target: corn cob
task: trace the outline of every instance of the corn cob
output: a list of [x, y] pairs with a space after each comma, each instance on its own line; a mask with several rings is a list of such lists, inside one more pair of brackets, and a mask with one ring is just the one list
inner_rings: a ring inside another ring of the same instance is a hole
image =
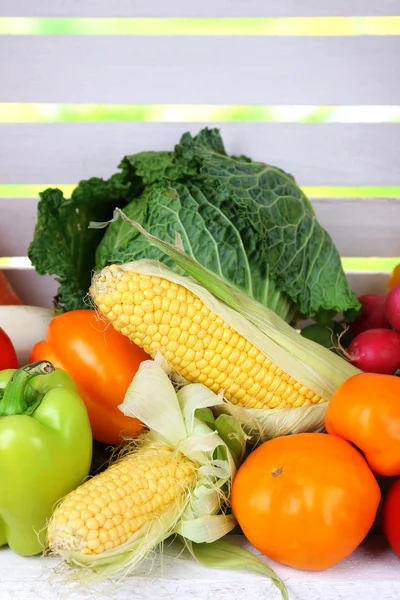
[[233, 514], [227, 514], [231, 485], [236, 472], [236, 466], [242, 460], [246, 437], [234, 419], [226, 415], [218, 416], [210, 429], [210, 415], [207, 413], [207, 423], [198, 416], [197, 409], [221, 404], [222, 400], [204, 386], [188, 384], [177, 392], [167, 374], [168, 365], [159, 358], [142, 362], [128, 390], [120, 409], [126, 416], [139, 419], [148, 427], [148, 431], [132, 443], [125, 444], [119, 458], [104, 471], [89, 480], [65, 497], [55, 509], [47, 528], [48, 545], [50, 550], [75, 567], [74, 578], [84, 582], [132, 572], [164, 539], [176, 533], [188, 542], [213, 542], [232, 530], [236, 523]]
[[288, 599], [285, 585], [264, 563], [247, 552], [220, 540], [237, 525], [229, 509], [229, 497], [236, 469], [244, 457], [246, 437], [237, 421], [231, 415], [222, 415], [214, 419], [204, 408], [211, 408], [223, 404], [223, 400], [202, 384], [187, 384], [177, 391], [168, 376], [169, 367], [159, 354], [155, 360], [143, 361], [126, 394], [120, 409], [126, 416], [140, 419], [150, 429], [134, 442], [134, 448], [128, 443], [118, 461], [68, 495], [55, 510], [48, 527], [49, 548], [74, 568], [65, 574], [68, 583], [86, 584], [98, 580], [121, 578], [129, 574], [168, 537], [177, 534], [196, 560], [222, 568], [234, 563], [239, 568], [266, 574], [281, 591], [283, 599]]
[[197, 467], [190, 459], [166, 446], [144, 447], [116, 462], [105, 471], [86, 482], [67, 496], [54, 512], [48, 528], [48, 539], [50, 549], [55, 552], [68, 550], [87, 555], [98, 555], [113, 549], [123, 544], [151, 520], [159, 518], [166, 508], [173, 509], [174, 504], [179, 507], [187, 494], [195, 485]]
[[322, 397], [295, 379], [271, 361], [264, 353], [227, 323], [223, 318], [208, 308], [202, 300], [188, 289], [165, 278], [137, 273], [115, 265], [105, 268], [93, 281], [91, 294], [101, 313], [105, 315], [115, 328], [152, 356], [160, 351], [175, 370], [188, 381], [202, 383], [216, 393], [223, 391], [225, 398], [233, 404], [254, 409], [268, 409], [309, 406], [324, 402]]

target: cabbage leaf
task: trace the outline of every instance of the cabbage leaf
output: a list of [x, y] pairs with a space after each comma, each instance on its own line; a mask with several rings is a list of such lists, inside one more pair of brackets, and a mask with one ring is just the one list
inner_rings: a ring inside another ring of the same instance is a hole
[[[32, 262], [39, 273], [67, 273], [62, 282], [59, 301], [62, 310], [69, 310], [83, 304], [91, 271], [113, 263], [122, 263], [143, 258], [157, 259], [176, 269], [174, 263], [123, 220], [112, 222], [93, 240], [93, 230], [87, 230], [88, 222], [103, 220], [99, 213], [111, 213], [112, 208], [123, 207], [126, 215], [143, 226], [151, 234], [170, 243], [179, 243], [188, 255], [273, 310], [288, 322], [293, 323], [301, 317], [311, 317], [322, 322], [336, 314], [359, 308], [358, 300], [351, 291], [342, 268], [339, 254], [331, 238], [318, 222], [311, 204], [291, 175], [278, 168], [240, 156], [227, 155], [219, 130], [204, 128], [195, 138], [186, 132], [172, 152], [143, 152], [125, 157], [119, 165], [121, 171], [108, 181], [115, 181], [106, 202], [104, 196], [86, 192], [88, 182], [80, 182], [71, 199], [78, 198], [84, 219], [77, 227], [73, 203], [63, 202], [62, 223], [58, 223], [52, 207], [51, 231], [56, 237], [63, 228], [68, 230], [70, 239], [61, 241], [68, 247], [50, 259], [45, 251], [50, 242], [45, 240], [40, 225], [51, 210], [44, 192], [39, 203], [38, 223], [29, 253]], [[85, 249], [84, 262], [72, 251], [72, 247]], [[100, 181], [103, 193], [109, 183], [102, 180], [89, 180]]]

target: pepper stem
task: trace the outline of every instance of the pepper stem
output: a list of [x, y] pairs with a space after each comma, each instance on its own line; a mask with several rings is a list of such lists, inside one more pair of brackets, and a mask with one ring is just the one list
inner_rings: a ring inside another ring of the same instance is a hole
[[27, 414], [31, 414], [40, 402], [42, 398], [37, 395], [33, 396], [32, 393], [27, 393], [28, 391], [26, 387], [30, 379], [38, 375], [50, 374], [55, 370], [53, 365], [48, 361], [39, 361], [27, 365], [17, 370], [8, 383], [4, 391], [3, 397], [0, 401], [0, 417], [14, 415]]

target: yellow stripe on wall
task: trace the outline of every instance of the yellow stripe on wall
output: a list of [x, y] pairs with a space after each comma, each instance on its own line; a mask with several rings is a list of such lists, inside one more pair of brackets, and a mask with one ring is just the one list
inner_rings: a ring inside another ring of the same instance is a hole
[[233, 35], [237, 36], [252, 35], [285, 36], [344, 36], [367, 35], [400, 35], [400, 16], [367, 17], [299, 17], [277, 18], [118, 18], [38, 18], [4, 17], [0, 18], [0, 35], [7, 35], [185, 35]]
[[[400, 198], [400, 186], [304, 186], [300, 187], [309, 198]], [[64, 193], [65, 197], [70, 197], [73, 190], [76, 186], [75, 184], [63, 184], [59, 183], [49, 184], [44, 183], [42, 184], [0, 184], [0, 198], [38, 198], [39, 193], [47, 188], [58, 188]]]
[[[341, 261], [343, 269], [348, 272], [383, 272], [390, 273], [400, 262], [400, 257], [342, 257]], [[31, 269], [32, 265], [27, 257], [0, 257], [0, 269]]]
[[127, 104], [68, 104], [46, 103], [0, 103], [0, 123], [22, 123], [89, 122], [117, 121], [136, 122], [197, 122], [201, 123], [220, 122], [270, 122], [293, 123], [373, 123], [400, 122], [400, 105], [351, 105], [347, 106], [311, 105], [237, 105], [169, 104], [149, 105]]

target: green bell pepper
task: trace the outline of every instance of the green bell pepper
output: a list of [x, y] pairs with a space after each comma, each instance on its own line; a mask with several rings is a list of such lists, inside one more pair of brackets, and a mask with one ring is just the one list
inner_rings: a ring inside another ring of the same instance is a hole
[[79, 486], [88, 475], [92, 456], [92, 436], [90, 424], [84, 403], [73, 380], [63, 371], [57, 370], [47, 361], [41, 361], [16, 370], [0, 370], [0, 546], [8, 544], [12, 550], [25, 557], [39, 554], [44, 548], [46, 541], [46, 526], [56, 503], [68, 493]]

